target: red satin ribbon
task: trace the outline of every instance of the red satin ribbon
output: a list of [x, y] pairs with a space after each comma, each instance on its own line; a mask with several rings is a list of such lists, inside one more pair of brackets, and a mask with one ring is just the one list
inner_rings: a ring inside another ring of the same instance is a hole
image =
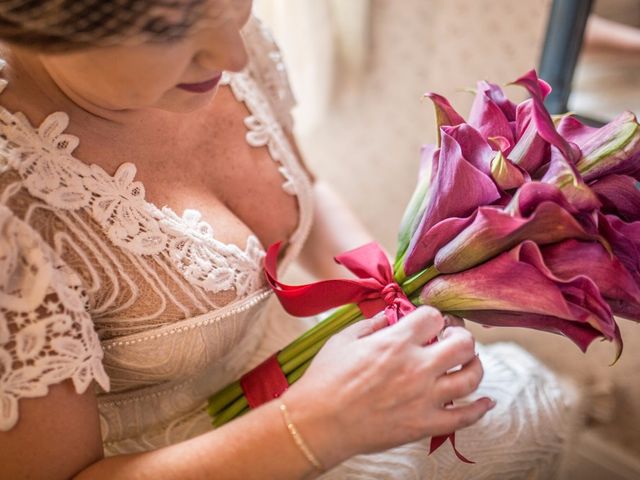
[[290, 286], [277, 281], [277, 261], [281, 243], [270, 245], [264, 261], [266, 278], [286, 311], [295, 316], [309, 316], [324, 312], [328, 309], [355, 302], [367, 319], [384, 310], [389, 324], [397, 323], [398, 319], [415, 309], [393, 277], [393, 271], [382, 248], [377, 243], [370, 243], [335, 257], [335, 261], [345, 267], [357, 276], [357, 279], [339, 279], [322, 281], [300, 286]]
[[[358, 277], [357, 279], [340, 279], [320, 281], [306, 285], [292, 286], [281, 283], [277, 278], [277, 262], [282, 242], [278, 242], [268, 248], [264, 262], [264, 271], [268, 282], [286, 311], [295, 316], [312, 316], [346, 304], [356, 303], [367, 319], [384, 310], [389, 325], [396, 323], [402, 317], [416, 308], [410, 301], [395, 280], [391, 266], [383, 250], [378, 244], [373, 242], [335, 257], [335, 261], [345, 267]], [[288, 385], [275, 355], [241, 378], [241, 385], [252, 409], [255, 407], [282, 394]], [[448, 435], [432, 437], [429, 454], [433, 452], [449, 439], [456, 455], [462, 462], [473, 463], [457, 451], [455, 444], [455, 432]]]
[[250, 408], [256, 408], [262, 404], [279, 397], [289, 386], [288, 382], [278, 362], [276, 353], [249, 372], [241, 377], [240, 381], [240, 385], [244, 393]]

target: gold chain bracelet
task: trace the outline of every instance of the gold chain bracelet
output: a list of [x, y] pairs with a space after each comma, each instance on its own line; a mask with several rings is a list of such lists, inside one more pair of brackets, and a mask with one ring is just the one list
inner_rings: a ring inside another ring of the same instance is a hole
[[287, 407], [282, 401], [279, 407], [288, 430], [295, 443], [299, 449], [316, 470], [320, 472], [324, 472], [323, 466], [309, 448], [294, 424], [291, 419]]

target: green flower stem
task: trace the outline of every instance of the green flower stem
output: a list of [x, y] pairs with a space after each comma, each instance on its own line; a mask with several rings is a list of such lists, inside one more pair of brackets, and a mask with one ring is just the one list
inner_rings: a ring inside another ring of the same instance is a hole
[[348, 311], [352, 310], [355, 305], [351, 304], [339, 308], [335, 310], [332, 314], [326, 317], [323, 321], [319, 322], [310, 329], [305, 332], [299, 337], [289, 344], [286, 348], [292, 347], [296, 345], [301, 341], [307, 338], [312, 335], [315, 335], [317, 331], [321, 330], [330, 320], [332, 318], [336, 318], [344, 314]]
[[310, 365], [312, 361], [311, 359], [310, 359], [295, 370], [290, 374], [287, 378], [290, 384], [294, 383], [301, 378], [301, 377], [305, 372]]
[[210, 416], [215, 416], [238, 398], [243, 396], [243, 392], [239, 382], [237, 381], [230, 384], [209, 398], [207, 411]]
[[215, 428], [217, 428], [232, 420], [238, 416], [244, 409], [248, 408], [247, 397], [241, 396], [219, 413], [215, 418], [212, 423]]
[[300, 351], [297, 355], [285, 363], [281, 363], [283, 372], [287, 375], [312, 358], [331, 337], [335, 334], [353, 323], [361, 317], [361, 313], [359, 309], [356, 309], [350, 316], [343, 318], [337, 319], [331, 323], [331, 330], [327, 330], [324, 336], [316, 338], [314, 343], [310, 343], [305, 350]]
[[423, 287], [427, 283], [434, 278], [440, 274], [434, 264], [426, 269], [404, 281], [401, 285], [403, 290], [408, 297], [411, 297], [415, 292]]
[[314, 332], [299, 341], [295, 341], [280, 352], [278, 359], [281, 365], [292, 360], [319, 341], [326, 338], [335, 332], [343, 323], [346, 319], [350, 319], [355, 315], [359, 315], [360, 311], [356, 304], [351, 304], [342, 308], [318, 324], [313, 328]]

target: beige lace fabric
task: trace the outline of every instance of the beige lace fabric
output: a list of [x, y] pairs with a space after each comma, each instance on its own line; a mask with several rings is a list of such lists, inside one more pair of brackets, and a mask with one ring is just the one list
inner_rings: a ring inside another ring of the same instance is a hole
[[[145, 201], [143, 184], [135, 180], [135, 164], [125, 162], [112, 177], [99, 167], [73, 157], [79, 139], [65, 132], [69, 119], [63, 111], [50, 114], [40, 125], [32, 125], [24, 115], [0, 108], [0, 430], [8, 431], [19, 421], [20, 399], [46, 396], [49, 386], [71, 378], [78, 394], [96, 387], [105, 453], [111, 455], [143, 451], [173, 444], [212, 429], [205, 410], [206, 398], [303, 332], [310, 325], [281, 313], [261, 278], [260, 263], [265, 251], [252, 234], [243, 248], [216, 240], [216, 233], [194, 209], [180, 215]], [[478, 394], [496, 397], [499, 406], [479, 424], [458, 434], [460, 449], [480, 465], [472, 467], [459, 463], [447, 445], [428, 458], [426, 440], [378, 454], [356, 457], [326, 474], [326, 478], [549, 478], [557, 468], [574, 417], [567, 412], [576, 405], [575, 396], [538, 362], [514, 345], [498, 345], [480, 350], [487, 374]], [[300, 219], [282, 268], [296, 258], [311, 225], [311, 186], [283, 131], [291, 125], [290, 109], [293, 103], [279, 53], [268, 33], [253, 18], [243, 31], [250, 53], [250, 64], [244, 72], [224, 75], [224, 82], [250, 113], [245, 120], [247, 143], [256, 148], [266, 148], [281, 170], [283, 190], [298, 198]]]

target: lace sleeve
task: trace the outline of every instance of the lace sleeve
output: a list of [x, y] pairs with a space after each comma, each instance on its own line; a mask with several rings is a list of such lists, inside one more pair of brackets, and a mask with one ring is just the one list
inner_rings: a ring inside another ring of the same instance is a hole
[[14, 215], [6, 206], [0, 204], [0, 431], [6, 431], [13, 427], [18, 419], [18, 399], [46, 396], [49, 386], [71, 378], [77, 393], [83, 393], [94, 379], [105, 390], [109, 390], [109, 380], [101, 362], [103, 353], [91, 319], [86, 309], [86, 298], [79, 277], [58, 257], [47, 243], [27, 224]]
[[293, 119], [291, 112], [296, 103], [293, 93], [291, 89], [282, 55], [269, 30], [260, 20], [252, 16], [243, 29], [242, 33], [249, 55], [249, 63], [248, 68], [251, 75], [258, 81], [280, 125], [287, 131], [292, 131]]

